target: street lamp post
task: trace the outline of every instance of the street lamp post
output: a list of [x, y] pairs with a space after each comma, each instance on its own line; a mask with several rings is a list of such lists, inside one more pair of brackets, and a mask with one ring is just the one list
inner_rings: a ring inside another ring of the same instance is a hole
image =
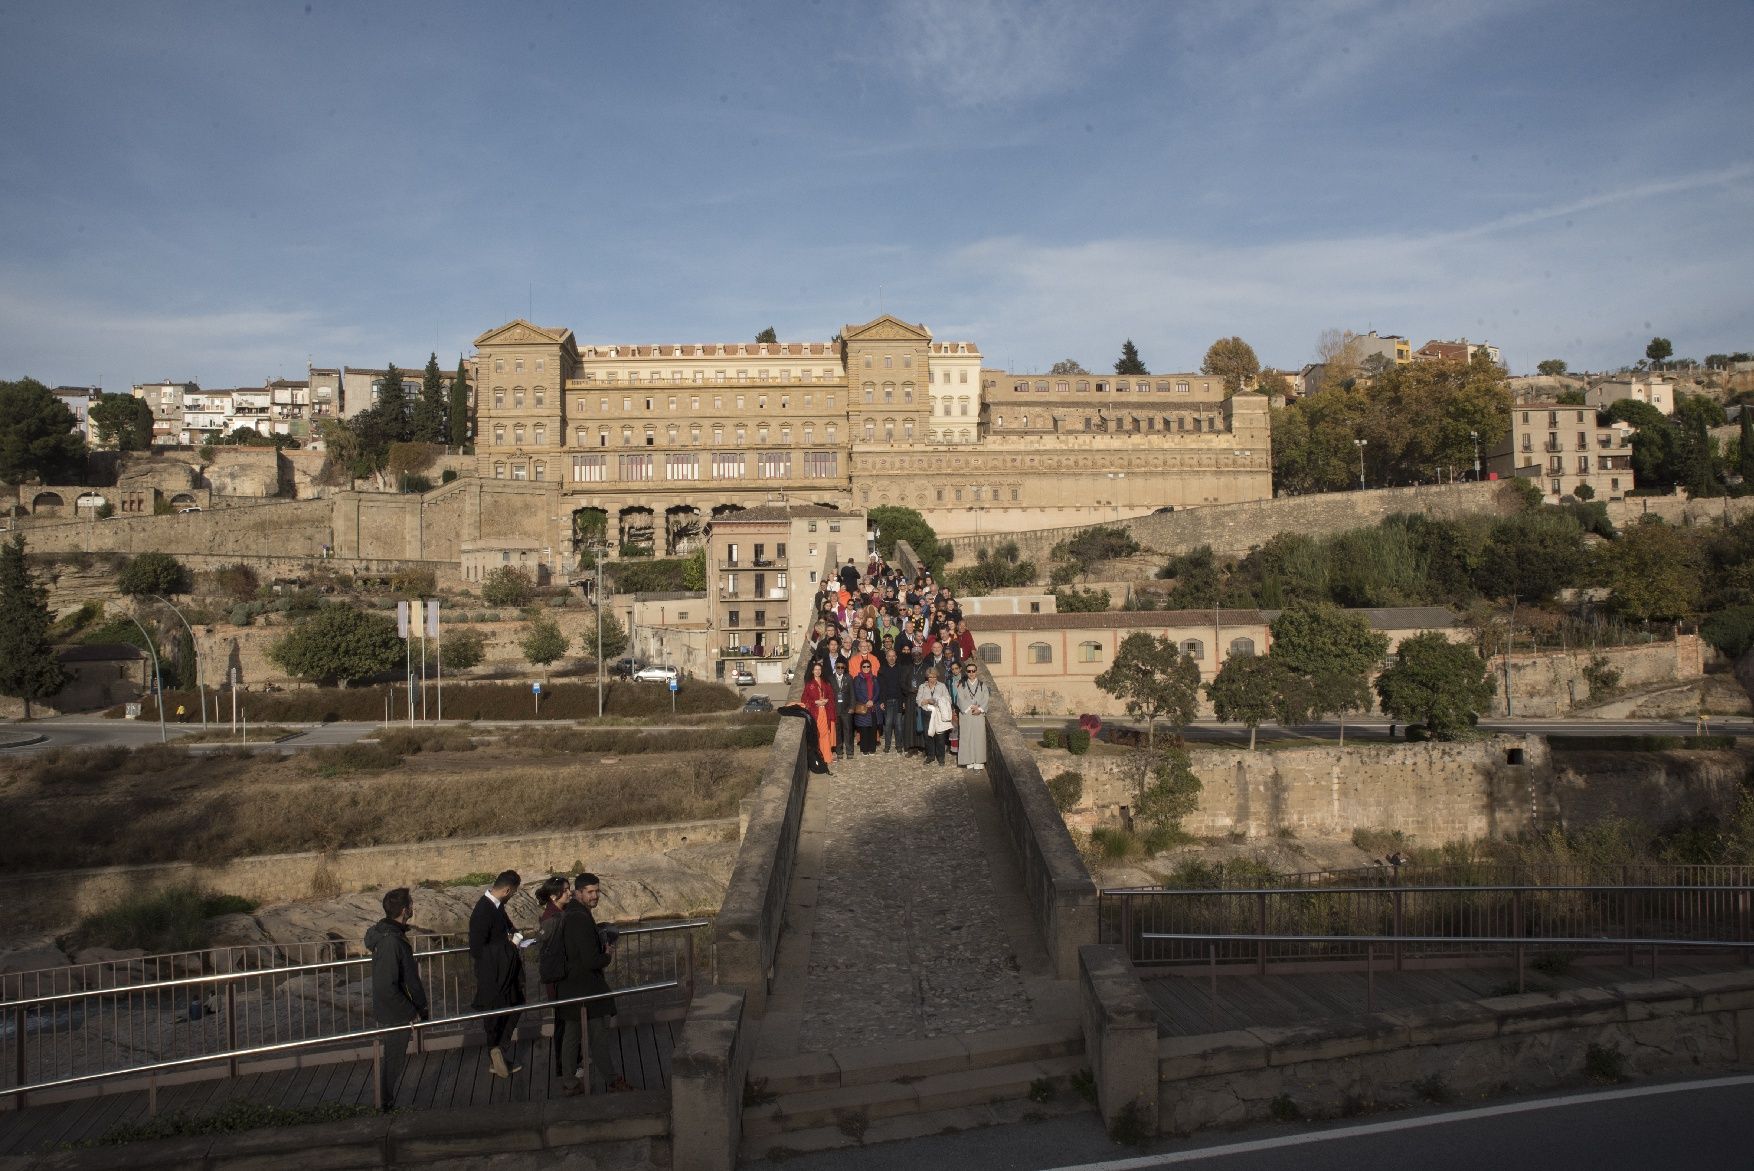
[[1364, 450], [1367, 445], [1367, 440], [1360, 438], [1353, 441], [1358, 450], [1359, 456], [1359, 490], [1365, 490], [1365, 465]]
[[196, 664], [201, 710], [202, 725], [204, 732], [208, 727], [208, 721], [205, 697], [204, 674], [198, 641], [187, 619], [176, 606], [160, 595], [151, 595], [156, 599], [170, 608], [183, 624], [189, 635]]
[[156, 694], [156, 702], [161, 732], [161, 743], [168, 740], [166, 729], [164, 706], [164, 693], [159, 658], [152, 637], [133, 615], [129, 614], [129, 618], [141, 632], [153, 666]]
[[1474, 468], [1474, 478], [1477, 483], [1481, 477], [1481, 452], [1479, 431], [1471, 429], [1470, 436], [1473, 442], [1475, 451]]

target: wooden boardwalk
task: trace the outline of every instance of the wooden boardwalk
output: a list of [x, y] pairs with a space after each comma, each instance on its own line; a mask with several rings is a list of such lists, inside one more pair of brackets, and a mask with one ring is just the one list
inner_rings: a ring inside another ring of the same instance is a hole
[[[398, 1092], [398, 1109], [440, 1109], [542, 1100], [560, 1095], [549, 1039], [519, 1036], [514, 1063], [524, 1067], [508, 1081], [490, 1074], [486, 1047], [478, 1044], [441, 1048], [410, 1056]], [[180, 1110], [197, 1116], [210, 1113], [236, 1101], [295, 1108], [331, 1103], [372, 1106], [371, 1061], [345, 1059], [230, 1078], [219, 1076], [161, 1088], [157, 1094], [159, 1114]], [[0, 1113], [0, 1155], [27, 1154], [97, 1139], [113, 1127], [148, 1119], [148, 1094], [142, 1089], [33, 1105]], [[618, 1069], [637, 1090], [662, 1090], [669, 1087], [670, 1057], [682, 1023], [678, 1018], [611, 1029]]]
[[[1189, 968], [1173, 975], [1141, 968], [1144, 986], [1157, 1011], [1160, 1035], [1194, 1035], [1260, 1026], [1279, 1027], [1366, 1013], [1368, 978], [1364, 971], [1318, 972], [1281, 975], [1219, 975], [1215, 1003], [1208, 978]], [[1457, 967], [1399, 971], [1377, 971], [1374, 978], [1374, 1012], [1507, 995], [1517, 991], [1515, 970], [1503, 967]], [[1651, 979], [1649, 964], [1632, 966], [1580, 965], [1556, 976], [1529, 970], [1525, 986], [1529, 992], [1549, 992]], [[1664, 959], [1658, 969], [1658, 977], [1725, 970], [1723, 960]]]

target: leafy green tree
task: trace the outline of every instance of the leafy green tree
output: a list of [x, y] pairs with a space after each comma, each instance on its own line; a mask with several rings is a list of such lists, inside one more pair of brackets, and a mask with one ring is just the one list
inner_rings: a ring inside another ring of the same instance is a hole
[[878, 529], [877, 550], [885, 560], [893, 561], [895, 542], [905, 540], [932, 572], [937, 575], [949, 558], [949, 547], [941, 544], [932, 527], [916, 509], [893, 506], [879, 506], [870, 509], [867, 514], [869, 523]]
[[1223, 377], [1227, 395], [1234, 395], [1260, 372], [1260, 364], [1255, 352], [1249, 344], [1237, 335], [1215, 341], [1206, 352], [1201, 367], [1203, 373]]
[[143, 399], [121, 394], [102, 394], [89, 410], [89, 420], [99, 442], [120, 451], [144, 451], [150, 448], [153, 435], [153, 416], [149, 404]]
[[683, 569], [683, 588], [687, 591], [703, 591], [706, 587], [707, 572], [706, 565], [706, 548], [704, 545], [695, 550], [685, 561]]
[[117, 579], [117, 588], [122, 594], [132, 597], [188, 593], [190, 579], [187, 569], [171, 555], [157, 552], [148, 552], [132, 558], [122, 570]]
[[1286, 397], [1292, 392], [1292, 385], [1289, 379], [1284, 373], [1272, 370], [1264, 371], [1259, 377], [1256, 388], [1260, 393], [1271, 396]]
[[1503, 519], [1494, 525], [1480, 559], [1476, 577], [1480, 591], [1494, 597], [1511, 597], [1534, 604], [1552, 597], [1559, 589], [1581, 584], [1589, 562], [1581, 528], [1571, 514], [1557, 509], [1543, 509]]
[[1332, 714], [1341, 716], [1341, 743], [1344, 738], [1344, 713], [1369, 709], [1370, 681], [1388, 651], [1388, 637], [1372, 629], [1365, 615], [1324, 603], [1303, 603], [1281, 612], [1271, 623], [1272, 647], [1270, 657], [1281, 665], [1288, 678], [1281, 680], [1280, 714], [1284, 723], [1300, 723]]
[[1392, 663], [1377, 677], [1376, 688], [1383, 713], [1409, 724], [1420, 721], [1437, 739], [1451, 739], [1471, 725], [1490, 702], [1495, 689], [1484, 662], [1471, 646], [1450, 642], [1441, 632], [1431, 631], [1403, 640]]
[[1255, 750], [1257, 727], [1278, 712], [1284, 668], [1268, 656], [1232, 655], [1224, 664], [1212, 682], [1205, 684], [1205, 690], [1212, 700], [1217, 718], [1224, 722], [1240, 722], [1249, 729], [1249, 750]]
[[1182, 819], [1198, 809], [1202, 783], [1194, 771], [1188, 752], [1178, 744], [1141, 750], [1128, 762], [1134, 793], [1134, 817], [1157, 835], [1167, 836], [1179, 833]]
[[1549, 376], [1559, 376], [1567, 373], [1568, 365], [1563, 359], [1547, 359], [1540, 361], [1537, 365], [1537, 371], [1540, 375]]
[[1128, 338], [1123, 345], [1121, 356], [1116, 362], [1114, 366], [1115, 373], [1121, 375], [1147, 375], [1149, 371], [1140, 356], [1132, 340]]
[[443, 377], [436, 359], [436, 353], [431, 353], [423, 371], [421, 391], [412, 408], [411, 440], [418, 443], [441, 444], [447, 443], [449, 428], [449, 406]]
[[1684, 473], [1682, 465], [1682, 434], [1659, 409], [1647, 403], [1632, 399], [1622, 399], [1611, 404], [1604, 415], [1609, 422], [1626, 422], [1635, 429], [1632, 439], [1634, 475], [1639, 483], [1648, 486], [1674, 484], [1680, 481]]
[[301, 621], [268, 648], [268, 657], [292, 675], [315, 683], [349, 685], [402, 669], [406, 652], [394, 618], [380, 613], [357, 610], [345, 605], [327, 605], [310, 617]]
[[468, 670], [481, 664], [485, 660], [486, 648], [485, 639], [481, 632], [471, 629], [444, 632], [441, 647], [443, 666], [453, 670]]
[[526, 659], [533, 665], [545, 667], [566, 655], [570, 640], [561, 631], [553, 619], [544, 615], [537, 618], [528, 624], [520, 644]]
[[1200, 682], [1198, 665], [1169, 638], [1137, 632], [1127, 636], [1121, 643], [1110, 667], [1095, 678], [1096, 685], [1106, 693], [1122, 701], [1130, 715], [1147, 723], [1148, 743], [1154, 744], [1155, 721], [1166, 717], [1178, 731], [1192, 721], [1197, 713], [1197, 695]]
[[15, 381], [0, 381], [0, 482], [16, 485], [34, 478], [45, 483], [62, 483], [79, 480], [85, 453], [84, 439], [75, 429], [77, 421], [71, 410], [44, 385], [31, 377]]
[[1371, 405], [1364, 388], [1325, 385], [1319, 394], [1304, 396], [1289, 406], [1271, 411], [1272, 447], [1275, 486], [1282, 492], [1298, 494], [1341, 490], [1356, 484], [1358, 473], [1358, 452], [1354, 442], [1363, 431]]
[[468, 390], [466, 366], [460, 357], [456, 373], [448, 389], [447, 418], [447, 441], [452, 448], [461, 448], [470, 441]]
[[1062, 613], [1095, 612], [1103, 612], [1108, 610], [1111, 600], [1111, 596], [1108, 590], [1070, 588], [1053, 590], [1053, 595], [1056, 600], [1056, 611]]
[[755, 338], [755, 343], [778, 343], [777, 333], [774, 327], [770, 326], [760, 331]]
[[1610, 606], [1614, 612], [1631, 621], [1677, 621], [1691, 618], [1699, 611], [1706, 559], [1703, 550], [1692, 534], [1662, 523], [1653, 517], [1625, 529], [1618, 539], [1603, 548], [1603, 567], [1607, 585], [1612, 591]]
[[1159, 578], [1173, 579], [1175, 584], [1165, 600], [1170, 609], [1207, 609], [1219, 604], [1222, 581], [1220, 569], [1210, 545], [1201, 545], [1186, 553], [1175, 556], [1159, 571]]
[[516, 566], [498, 566], [488, 573], [482, 583], [481, 596], [486, 603], [497, 606], [522, 606], [528, 604], [533, 592], [533, 584], [528, 574]]
[[1555, 402], [1562, 405], [1582, 406], [1587, 404], [1587, 397], [1585, 391], [1575, 388], [1559, 391], [1555, 398]]
[[1646, 348], [1645, 355], [1656, 369], [1661, 370], [1665, 361], [1673, 355], [1673, 345], [1669, 339], [1658, 336], [1651, 339]]
[[66, 675], [48, 638], [53, 619], [47, 604], [48, 590], [28, 571], [23, 534], [15, 533], [10, 541], [0, 546], [0, 693], [23, 701], [25, 720], [32, 718], [32, 702], [52, 697], [66, 683]]
[[628, 644], [626, 631], [613, 612], [606, 609], [602, 615], [602, 646], [600, 651], [597, 644], [597, 623], [593, 621], [587, 622], [580, 636], [580, 654], [595, 661], [606, 661], [620, 656], [626, 651]]
[[1090, 373], [1077, 360], [1070, 358], [1065, 358], [1054, 363], [1049, 372], [1053, 375], [1073, 375]]

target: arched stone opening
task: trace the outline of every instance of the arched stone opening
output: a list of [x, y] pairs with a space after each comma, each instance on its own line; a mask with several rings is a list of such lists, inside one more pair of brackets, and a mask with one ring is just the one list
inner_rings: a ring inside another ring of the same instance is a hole
[[665, 513], [666, 551], [671, 555], [687, 555], [703, 542], [703, 519], [700, 509], [691, 505], [679, 505], [668, 508]]
[[40, 492], [33, 498], [31, 506], [31, 513], [41, 515], [52, 515], [59, 514], [65, 507], [64, 499], [56, 492]]

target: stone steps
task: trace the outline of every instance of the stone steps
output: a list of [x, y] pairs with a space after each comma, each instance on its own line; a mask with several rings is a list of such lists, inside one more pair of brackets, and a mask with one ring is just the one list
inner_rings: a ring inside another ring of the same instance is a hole
[[1079, 1027], [1068, 1023], [1026, 1027], [757, 1062], [749, 1074], [750, 1097], [757, 1102], [743, 1109], [741, 1152], [744, 1158], [846, 1147], [1078, 1112], [1091, 1108], [1072, 1088], [1072, 1076], [1087, 1067]]

